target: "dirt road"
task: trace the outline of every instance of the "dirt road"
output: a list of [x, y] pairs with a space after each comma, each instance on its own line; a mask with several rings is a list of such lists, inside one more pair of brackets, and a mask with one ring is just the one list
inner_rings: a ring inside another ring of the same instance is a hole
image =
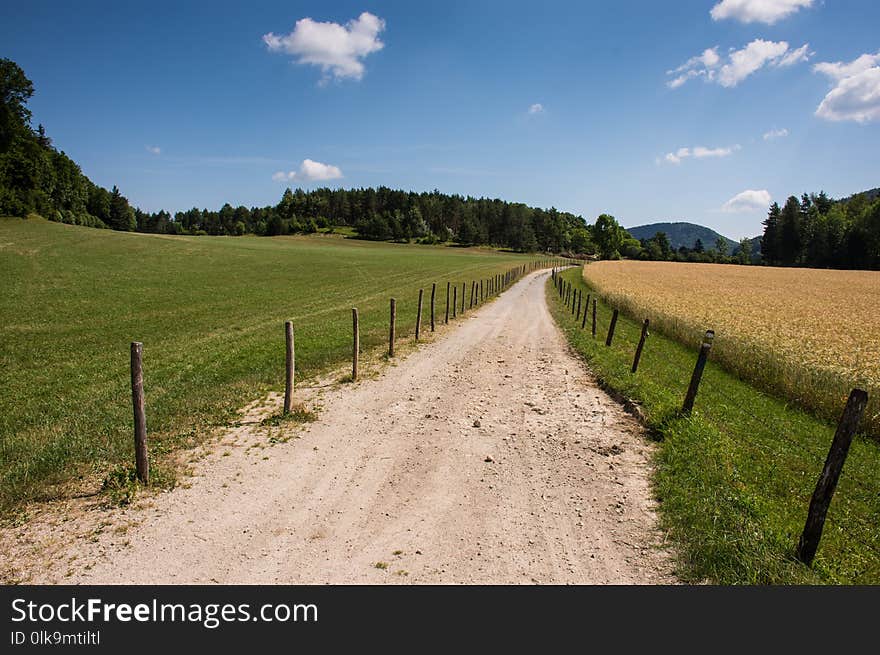
[[319, 420], [297, 430], [300, 437], [264, 448], [245, 425], [232, 431], [214, 453], [198, 464], [188, 487], [155, 497], [146, 507], [125, 511], [126, 527], [109, 525], [87, 543], [70, 544], [77, 554], [67, 564], [30, 572], [30, 582], [149, 583], [674, 583], [669, 555], [657, 547], [663, 536], [656, 531], [648, 480], [650, 446], [640, 426], [592, 382], [583, 364], [571, 355], [544, 302], [545, 271], [527, 276], [496, 300], [469, 314], [462, 323], [371, 379], [330, 389], [321, 398]]

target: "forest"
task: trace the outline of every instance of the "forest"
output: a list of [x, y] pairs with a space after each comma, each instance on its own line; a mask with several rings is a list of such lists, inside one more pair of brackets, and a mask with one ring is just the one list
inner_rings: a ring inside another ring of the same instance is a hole
[[176, 234], [237, 236], [251, 234], [271, 236], [313, 232], [333, 226], [349, 226], [362, 238], [427, 243], [453, 242], [465, 245], [489, 245], [521, 251], [593, 252], [590, 233], [582, 217], [553, 209], [545, 210], [495, 199], [466, 197], [433, 192], [414, 193], [386, 188], [286, 190], [277, 205], [254, 207], [224, 205], [217, 211], [196, 208], [171, 214], [166, 211], [148, 213], [132, 207], [115, 185], [110, 191], [93, 183], [65, 153], [54, 148], [42, 125], [33, 130], [28, 102], [34, 92], [33, 84], [15, 62], [2, 58], [0, 66], [0, 215], [23, 216], [33, 213], [58, 222], [127, 231]]
[[[93, 183], [65, 153], [56, 149], [41, 124], [33, 130], [28, 102], [34, 92], [33, 84], [14, 61], [0, 58], [0, 215], [23, 216], [35, 213], [53, 221], [116, 230], [155, 233], [224, 236], [256, 235], [269, 236], [303, 233], [347, 227], [364, 239], [435, 244], [487, 245], [524, 252], [542, 251], [575, 255], [595, 255], [603, 259], [629, 258], [633, 259], [754, 264], [752, 241], [744, 240], [729, 253], [729, 244], [720, 239], [714, 244], [697, 243], [693, 248], [672, 249], [666, 235], [661, 232], [641, 241], [630, 236], [611, 215], [602, 214], [589, 226], [581, 215], [501, 200], [440, 193], [396, 190], [385, 187], [349, 189], [286, 190], [277, 204], [258, 207], [223, 205], [218, 211], [194, 208], [172, 214], [165, 210], [149, 213], [133, 207], [116, 186], [109, 190]], [[840, 201], [833, 200], [823, 193], [789, 197], [782, 208], [775, 203], [770, 207], [761, 241], [761, 261], [766, 265], [880, 269], [880, 198], [876, 189]]]
[[803, 194], [799, 200], [796, 196], [789, 196], [781, 209], [777, 203], [773, 203], [763, 224], [762, 251], [764, 261], [767, 265], [849, 269], [880, 270], [880, 189], [873, 189], [836, 202], [822, 192], [815, 194]]

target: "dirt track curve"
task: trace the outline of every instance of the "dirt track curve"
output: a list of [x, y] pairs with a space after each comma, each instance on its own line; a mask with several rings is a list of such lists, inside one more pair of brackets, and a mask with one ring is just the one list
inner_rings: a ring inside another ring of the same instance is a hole
[[[266, 449], [256, 448], [244, 425], [198, 465], [187, 487], [156, 496], [143, 506], [122, 512], [126, 526], [114, 528], [112, 517], [93, 539], [70, 542], [52, 558], [56, 566], [28, 567], [27, 582], [130, 583], [674, 583], [670, 556], [660, 546], [648, 481], [651, 447], [638, 423], [596, 386], [582, 362], [572, 355], [547, 309], [544, 291], [547, 271], [526, 276], [496, 300], [471, 313], [429, 345], [386, 367], [377, 378], [331, 388], [322, 395], [318, 421], [297, 429], [299, 437]], [[14, 552], [27, 557], [27, 549], [20, 542]]]

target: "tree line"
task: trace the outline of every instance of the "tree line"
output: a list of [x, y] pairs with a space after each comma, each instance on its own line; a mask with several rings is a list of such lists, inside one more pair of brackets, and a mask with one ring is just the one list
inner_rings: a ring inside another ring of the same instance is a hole
[[546, 210], [496, 199], [478, 198], [432, 192], [417, 193], [385, 188], [286, 190], [277, 204], [263, 207], [225, 206], [216, 211], [194, 208], [172, 214], [165, 210], [151, 213], [132, 207], [115, 185], [110, 191], [93, 183], [65, 153], [55, 149], [41, 124], [33, 130], [28, 102], [34, 92], [33, 84], [14, 61], [0, 58], [0, 214], [26, 217], [30, 212], [58, 222], [127, 231], [175, 234], [239, 236], [249, 234], [270, 236], [313, 232], [333, 226], [351, 226], [361, 238], [429, 243], [454, 242], [465, 245], [490, 245], [522, 251], [589, 253], [594, 251], [590, 230], [582, 217], [552, 208]]
[[880, 189], [873, 189], [836, 202], [823, 193], [789, 197], [781, 208], [775, 202], [770, 206], [767, 217], [763, 223], [762, 250], [763, 259], [768, 265], [850, 269], [880, 269]]
[[[697, 242], [693, 248], [672, 249], [666, 234], [659, 232], [649, 239], [636, 240], [608, 214], [601, 214], [591, 226], [579, 215], [512, 202], [431, 191], [419, 193], [385, 188], [286, 190], [277, 204], [251, 208], [226, 204], [217, 211], [196, 208], [171, 214], [165, 210], [149, 213], [133, 207], [115, 185], [110, 191], [93, 183], [65, 153], [55, 149], [41, 124], [33, 130], [27, 103], [34, 93], [33, 84], [14, 61], [0, 58], [0, 215], [24, 216], [35, 213], [54, 221], [101, 228], [149, 233], [236, 236], [251, 234], [270, 236], [314, 232], [340, 226], [351, 227], [360, 238], [431, 244], [452, 242], [464, 245], [489, 245], [527, 252], [538, 251], [594, 256], [604, 259], [622, 258], [698, 262], [751, 263], [751, 242], [744, 239], [732, 254], [723, 239], [707, 247]], [[761, 242], [763, 262], [769, 265], [880, 269], [880, 191], [876, 190], [834, 202], [823, 193], [789, 197], [782, 209], [774, 202], [768, 213]]]
[[577, 252], [584, 253], [593, 251], [590, 231], [583, 218], [554, 208], [547, 210], [497, 199], [477, 198], [431, 191], [419, 193], [379, 187], [350, 189], [285, 190], [278, 204], [251, 208], [226, 204], [218, 211], [194, 208], [171, 215], [165, 211], [148, 214], [135, 209], [136, 229], [145, 232], [205, 235], [232, 235], [253, 234], [270, 236], [312, 232], [336, 226], [352, 227], [361, 238], [430, 244], [452, 242], [464, 245], [491, 245], [523, 251]]
[[120, 230], [130, 230], [136, 227], [135, 212], [116, 187], [109, 191], [91, 182], [82, 172], [78, 165], [65, 154], [54, 148], [42, 125], [35, 130], [31, 126], [31, 113], [26, 104], [34, 92], [32, 83], [14, 61], [0, 58], [0, 189], [0, 214], [18, 216], [35, 213], [55, 221], [94, 227], [108, 227]]

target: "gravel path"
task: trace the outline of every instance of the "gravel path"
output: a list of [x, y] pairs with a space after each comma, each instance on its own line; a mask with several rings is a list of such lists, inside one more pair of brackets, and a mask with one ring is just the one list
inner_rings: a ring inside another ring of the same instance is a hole
[[[670, 555], [660, 548], [648, 479], [651, 447], [638, 423], [596, 386], [582, 362], [573, 356], [546, 308], [544, 289], [548, 272], [527, 275], [501, 296], [372, 379], [332, 388], [321, 395], [318, 421], [293, 429], [299, 437], [261, 449], [247, 423], [233, 430], [197, 465], [186, 486], [125, 511], [111, 511], [92, 540], [64, 538], [47, 566], [19, 569], [18, 578], [33, 582], [126, 583], [639, 583], [674, 583]], [[31, 525], [30, 538], [39, 547], [39, 530]], [[13, 551], [24, 557], [28, 550], [20, 544]]]

